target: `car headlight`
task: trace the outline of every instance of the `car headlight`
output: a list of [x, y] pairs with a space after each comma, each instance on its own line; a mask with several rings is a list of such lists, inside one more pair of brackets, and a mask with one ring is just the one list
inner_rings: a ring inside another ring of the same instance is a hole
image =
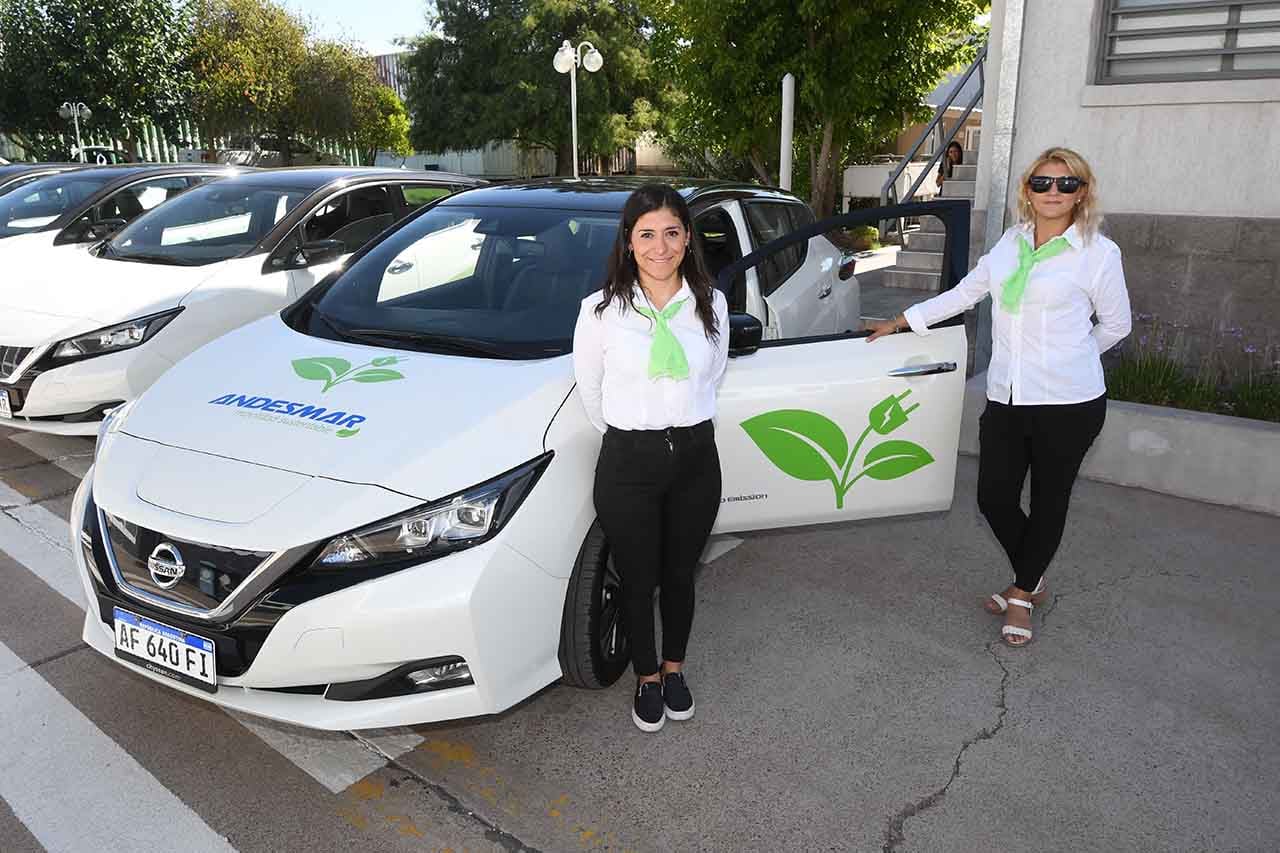
[[443, 499], [341, 535], [328, 542], [312, 564], [313, 569], [339, 569], [347, 567], [377, 566], [392, 563], [418, 563], [477, 545], [492, 538], [502, 529], [532, 488], [554, 454], [549, 452], [491, 480]]
[[167, 311], [139, 318], [100, 329], [58, 342], [51, 349], [49, 358], [55, 364], [67, 363], [102, 354], [124, 350], [137, 346], [151, 338], [183, 310], [179, 307]]

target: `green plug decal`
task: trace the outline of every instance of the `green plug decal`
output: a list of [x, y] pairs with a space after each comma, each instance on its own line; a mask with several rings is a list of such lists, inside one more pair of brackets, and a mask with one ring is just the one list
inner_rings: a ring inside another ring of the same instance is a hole
[[407, 359], [390, 356], [374, 358], [370, 363], [354, 367], [344, 359], [332, 357], [316, 357], [297, 359], [291, 362], [294, 371], [300, 378], [324, 382], [321, 393], [347, 381], [370, 383], [392, 381], [405, 378], [402, 373], [388, 368]]
[[885, 481], [903, 477], [933, 462], [931, 454], [921, 446], [906, 440], [887, 440], [876, 445], [867, 452], [858, 471], [852, 469], [869, 434], [888, 435], [906, 423], [910, 414], [920, 407], [918, 403], [904, 409], [902, 402], [912, 392], [908, 390], [899, 395], [889, 396], [872, 408], [868, 414], [868, 424], [850, 450], [843, 429], [822, 414], [805, 410], [777, 410], [759, 415], [742, 422], [743, 429], [769, 460], [787, 475], [805, 481], [829, 481], [834, 488], [837, 509], [842, 509], [845, 496], [855, 483], [864, 477]]

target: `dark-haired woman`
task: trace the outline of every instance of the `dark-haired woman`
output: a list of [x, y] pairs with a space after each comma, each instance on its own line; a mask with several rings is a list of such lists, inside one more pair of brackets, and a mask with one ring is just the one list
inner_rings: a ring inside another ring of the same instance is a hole
[[[726, 298], [716, 289], [695, 245], [690, 212], [682, 197], [667, 185], [643, 185], [627, 199], [603, 289], [583, 300], [574, 336], [574, 363], [578, 389], [590, 421], [604, 434], [593, 487], [596, 511], [621, 578], [625, 620], [630, 636], [632, 663], [638, 682], [632, 710], [632, 721], [644, 732], [658, 732], [667, 718], [686, 721], [694, 715], [694, 700], [682, 672], [694, 611], [693, 575], [720, 506], [721, 473], [712, 424], [718, 387], [728, 359], [728, 315]], [[662, 663], [657, 658], [653, 604], [654, 587], [658, 587], [662, 623]]]
[[958, 141], [952, 140], [948, 145], [939, 166], [935, 182], [940, 191], [946, 180], [952, 178], [955, 166], [963, 164], [963, 149]]

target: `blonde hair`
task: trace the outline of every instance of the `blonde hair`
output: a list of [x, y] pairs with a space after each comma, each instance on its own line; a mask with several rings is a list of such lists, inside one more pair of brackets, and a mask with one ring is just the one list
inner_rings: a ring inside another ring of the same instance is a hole
[[1023, 174], [1019, 185], [1017, 207], [1019, 222], [1034, 224], [1035, 218], [1029, 195], [1028, 179], [1045, 164], [1053, 162], [1064, 166], [1070, 174], [1081, 179], [1085, 183], [1078, 192], [1082, 195], [1074, 208], [1074, 223], [1086, 241], [1098, 232], [1103, 217], [1098, 207], [1093, 173], [1085, 159], [1075, 151], [1064, 147], [1053, 147], [1041, 153]]

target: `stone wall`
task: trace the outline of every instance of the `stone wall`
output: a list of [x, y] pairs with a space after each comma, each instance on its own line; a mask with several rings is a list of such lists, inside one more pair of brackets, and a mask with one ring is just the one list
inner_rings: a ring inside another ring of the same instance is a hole
[[1117, 213], [1106, 216], [1103, 229], [1120, 246], [1135, 319], [1135, 330], [1130, 345], [1162, 346], [1177, 359], [1194, 364], [1211, 355], [1236, 368], [1252, 366], [1265, 371], [1280, 369], [1280, 218], [1253, 218]]

